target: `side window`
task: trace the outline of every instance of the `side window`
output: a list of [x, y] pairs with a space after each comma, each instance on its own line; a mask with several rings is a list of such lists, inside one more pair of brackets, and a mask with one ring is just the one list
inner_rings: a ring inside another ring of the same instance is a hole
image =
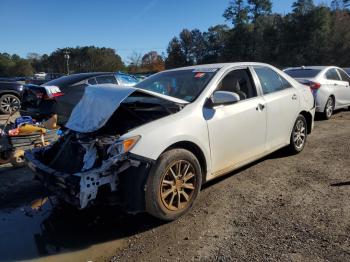
[[338, 68], [338, 71], [340, 74], [342, 81], [345, 81], [349, 83], [350, 85], [350, 78], [348, 74], [346, 74], [343, 70], [339, 70]]
[[111, 75], [106, 75], [108, 76], [100, 76], [96, 77], [96, 79], [98, 84], [117, 84], [117, 82], [115, 77]]
[[94, 78], [90, 78], [89, 80], [88, 78], [88, 83], [91, 85], [96, 85], [97, 83], [96, 79]]
[[285, 89], [293, 87], [286, 79], [281, 76], [279, 76], [282, 82], [283, 89]]
[[272, 69], [265, 67], [255, 67], [254, 69], [257, 74], [261, 84], [262, 88], [264, 94], [268, 94], [286, 89], [291, 87], [291, 84], [286, 80], [274, 71]]
[[333, 69], [329, 69], [326, 73], [326, 78], [329, 80], [335, 80], [339, 81], [341, 80], [335, 68], [331, 68]]
[[237, 93], [240, 97], [241, 100], [252, 98], [257, 96], [257, 94], [255, 86], [253, 86], [249, 72], [245, 69], [238, 69], [240, 70], [235, 70], [226, 75], [222, 81], [221, 81], [217, 90], [223, 91], [227, 91]]
[[136, 84], [137, 82], [137, 80], [129, 76], [125, 75], [118, 75], [117, 77], [118, 81], [122, 84], [130, 84], [128, 85]]

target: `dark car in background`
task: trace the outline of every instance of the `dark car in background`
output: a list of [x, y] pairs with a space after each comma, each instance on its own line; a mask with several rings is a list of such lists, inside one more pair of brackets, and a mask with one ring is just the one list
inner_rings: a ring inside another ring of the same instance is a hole
[[4, 114], [8, 114], [15, 111], [19, 109], [20, 105], [20, 100], [21, 94], [23, 90], [23, 84], [15, 81], [0, 81], [0, 113]]
[[131, 75], [118, 72], [119, 73], [107, 72], [98, 72], [96, 73], [86, 73], [74, 74], [58, 78], [41, 85], [36, 85], [30, 84], [25, 86], [23, 93], [21, 111], [21, 115], [27, 115], [40, 121], [49, 117], [54, 114], [58, 114], [58, 124], [64, 124], [68, 119], [75, 105], [79, 102], [84, 93], [86, 87], [90, 85], [107, 84], [131, 86], [137, 83], [136, 79], [134, 80]]

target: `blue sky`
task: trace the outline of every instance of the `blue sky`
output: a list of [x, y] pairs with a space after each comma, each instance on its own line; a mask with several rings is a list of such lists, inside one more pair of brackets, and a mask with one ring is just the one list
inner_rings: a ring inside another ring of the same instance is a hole
[[[0, 0], [0, 52], [16, 53], [25, 58], [29, 52], [50, 53], [58, 48], [88, 45], [102, 46], [114, 48], [126, 62], [133, 51], [144, 53], [154, 49], [160, 53], [165, 51], [169, 40], [184, 28], [205, 30], [212, 25], [226, 23], [222, 15], [230, 0], [131, 0], [127, 1], [115, 0], [9, 0]], [[281, 13], [288, 13], [294, 0], [275, 1], [273, 3], [273, 11]], [[330, 0], [314, 0], [315, 3], [328, 3]]]

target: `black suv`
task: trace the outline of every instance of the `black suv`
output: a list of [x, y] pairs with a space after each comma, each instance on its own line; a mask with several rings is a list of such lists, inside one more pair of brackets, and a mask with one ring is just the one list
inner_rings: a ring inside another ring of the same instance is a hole
[[19, 109], [20, 104], [20, 100], [21, 94], [23, 90], [23, 84], [13, 81], [0, 81], [0, 113], [4, 114], [8, 114], [15, 111]]

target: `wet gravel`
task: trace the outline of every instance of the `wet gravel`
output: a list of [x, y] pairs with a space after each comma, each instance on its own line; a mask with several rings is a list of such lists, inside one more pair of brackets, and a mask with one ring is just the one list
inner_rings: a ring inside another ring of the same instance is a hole
[[[56, 248], [50, 253], [63, 254], [55, 260], [88, 261], [271, 261], [350, 261], [350, 111], [338, 112], [330, 121], [316, 121], [315, 131], [308, 139], [305, 150], [299, 155], [289, 156], [283, 149], [244, 168], [208, 184], [204, 187], [192, 211], [175, 222], [163, 223], [147, 215], [130, 216], [120, 215], [113, 209], [99, 209], [86, 211], [82, 213], [54, 207], [43, 215], [46, 229], [37, 230], [45, 241], [41, 243], [47, 250], [52, 250], [52, 245], [65, 248]], [[19, 208], [41, 195], [43, 190], [39, 184], [32, 180], [32, 174], [27, 168], [15, 169], [3, 165], [0, 169], [0, 211], [6, 210], [6, 222], [11, 220], [11, 209]], [[32, 245], [33, 236], [29, 232], [21, 245], [15, 240], [8, 249], [14, 250], [18, 249], [18, 255], [7, 254], [7, 259], [1, 259], [1, 253], [5, 247], [0, 245], [0, 260], [33, 259], [40, 258], [42, 254], [27, 250], [27, 254], [20, 256], [22, 248]], [[20, 219], [21, 223], [27, 223], [28, 218]], [[10, 234], [16, 234], [16, 228], [12, 228]], [[50, 225], [49, 233], [46, 225]], [[51, 262], [53, 257], [47, 257]]]

